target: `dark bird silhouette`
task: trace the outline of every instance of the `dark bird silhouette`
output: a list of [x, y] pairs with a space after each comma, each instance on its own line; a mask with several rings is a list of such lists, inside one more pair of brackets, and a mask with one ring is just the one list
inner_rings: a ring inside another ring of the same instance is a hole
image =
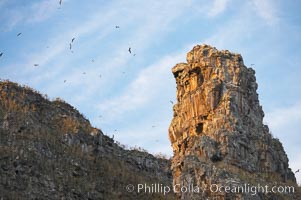
[[295, 173], [295, 174], [299, 172], [300, 170], [299, 168]]
[[152, 128], [155, 128], [157, 126], [153, 125], [152, 124]]
[[62, 0], [60, 0], [59, 2], [60, 6], [62, 4]]
[[73, 43], [75, 39], [76, 38], [72, 38], [71, 43]]
[[119, 26], [115, 26], [116, 29], [121, 27], [119, 27]]
[[16, 35], [19, 36], [22, 34], [22, 33], [21, 32]]
[[3, 53], [2, 51], [0, 54], [0, 57], [2, 57]]
[[83, 72], [83, 75], [87, 74], [85, 73], [87, 72]]
[[131, 55], [131, 48], [130, 46], [128, 50], [129, 52]]
[[69, 47], [70, 51], [72, 48], [72, 44], [70, 42]]
[[64, 80], [64, 83], [66, 83], [66, 80]]
[[34, 64], [34, 66], [39, 66], [39, 64]]
[[174, 102], [170, 100], [170, 103], [173, 104], [174, 104]]

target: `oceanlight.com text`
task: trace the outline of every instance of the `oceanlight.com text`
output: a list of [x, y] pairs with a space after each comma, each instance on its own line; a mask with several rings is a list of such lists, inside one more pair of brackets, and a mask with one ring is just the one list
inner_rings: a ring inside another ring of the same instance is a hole
[[205, 188], [193, 185], [183, 185], [177, 184], [170, 186], [158, 183], [149, 184], [145, 183], [136, 185], [128, 184], [125, 189], [129, 192], [133, 192], [150, 194], [159, 193], [165, 195], [172, 192], [173, 193], [203, 193], [209, 191], [212, 193], [247, 193], [253, 195], [260, 193], [276, 193], [287, 194], [294, 193], [296, 189], [292, 186], [280, 185], [275, 186], [265, 185], [236, 184], [226, 185], [225, 186], [218, 184], [212, 184]]

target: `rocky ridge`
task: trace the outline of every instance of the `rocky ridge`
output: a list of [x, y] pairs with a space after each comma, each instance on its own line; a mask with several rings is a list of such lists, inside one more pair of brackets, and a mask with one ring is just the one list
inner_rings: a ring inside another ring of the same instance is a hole
[[[155, 157], [148, 153], [135, 150], [126, 150], [111, 138], [103, 134], [101, 130], [92, 127], [87, 119], [74, 108], [60, 99], [50, 101], [35, 91], [27, 87], [23, 87], [8, 81], [0, 82], [0, 199], [122, 199], [162, 199], [163, 194], [146, 194], [134, 192], [130, 193], [126, 189], [127, 184], [150, 183], [159, 182], [170, 186], [172, 181], [169, 160]], [[173, 193], [163, 197], [173, 200]]]
[[243, 184], [258, 185], [296, 185], [295, 177], [288, 165], [288, 159], [280, 141], [272, 136], [267, 125], [263, 124], [264, 113], [258, 99], [256, 78], [254, 70], [245, 66], [241, 55], [232, 53], [227, 50], [220, 51], [208, 45], [196, 45], [187, 55], [187, 63], [179, 63], [171, 69], [176, 80], [177, 88], [177, 102], [173, 107], [174, 115], [169, 128], [169, 136], [174, 153], [172, 167], [174, 184], [179, 184], [187, 187], [193, 185], [203, 189], [201, 193], [183, 192], [178, 195], [181, 199], [287, 199], [300, 199], [294, 194], [271, 194], [259, 193], [255, 195], [248, 193], [211, 192], [210, 185], [215, 184], [222, 186], [243, 186]]

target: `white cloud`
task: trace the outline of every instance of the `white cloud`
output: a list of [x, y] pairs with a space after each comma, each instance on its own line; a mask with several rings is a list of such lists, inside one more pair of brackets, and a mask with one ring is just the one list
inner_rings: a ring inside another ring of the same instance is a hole
[[[273, 135], [279, 138], [283, 145], [289, 158], [290, 167], [294, 170], [301, 168], [300, 144], [301, 142], [300, 134], [301, 112], [300, 114], [301, 106], [301, 101], [289, 107], [278, 108], [271, 112], [266, 114], [265, 119]], [[301, 182], [300, 174], [297, 173], [298, 181]]]
[[225, 11], [226, 8], [229, 2], [229, 0], [214, 0], [212, 4], [212, 6], [208, 12], [208, 16], [210, 17], [214, 17], [220, 14]]
[[[13, 9], [12, 8], [6, 12], [3, 12], [5, 20], [4, 23], [6, 27], [7, 31], [15, 27], [16, 25], [24, 23], [35, 23], [44, 21], [50, 18], [55, 12], [59, 6], [57, 1], [42, 0], [42, 1], [37, 2], [32, 4], [28, 4], [19, 6]], [[0, 2], [0, 6], [4, 6], [6, 1], [5, 1], [1, 3]], [[13, 2], [13, 4], [17, 4], [20, 2]]]
[[294, 158], [290, 160], [290, 167], [294, 173], [299, 169], [300, 169], [300, 172], [296, 173], [295, 176], [297, 180], [298, 185], [299, 184], [301, 184], [301, 156], [298, 152]]
[[[51, 48], [38, 52], [28, 53], [26, 56], [26, 61], [22, 61], [22, 66], [26, 66], [25, 74], [19, 75], [27, 79], [29, 74], [33, 74], [33, 70], [35, 70], [35, 75], [31, 81], [33, 84], [37, 84], [46, 77], [49, 77], [49, 73], [45, 73], [41, 70], [32, 68], [33, 63], [39, 63], [41, 69], [52, 61], [59, 63], [55, 68], [61, 68], [67, 65], [72, 65], [67, 56], [62, 57], [61, 55], [65, 51], [68, 53], [70, 39], [77, 35], [77, 40], [90, 34], [100, 33], [96, 37], [83, 41], [91, 46], [101, 42], [101, 40], [110, 34], [111, 32], [116, 30], [112, 29], [111, 21], [118, 21], [123, 24], [128, 23], [126, 18], [119, 19], [118, 12], [114, 9], [105, 10], [101, 8], [94, 13], [90, 14], [92, 16], [86, 21], [77, 23], [81, 24], [75, 28], [60, 31], [60, 34], [48, 38], [52, 38], [47, 43]], [[172, 1], [165, 3], [155, 3], [146, 16], [142, 9], [139, 12], [128, 4], [118, 3], [110, 6], [113, 7], [119, 7], [122, 5], [123, 9], [122, 11], [132, 18], [135, 19], [142, 19], [142, 15], [145, 20], [135, 31], [134, 34], [124, 39], [123, 43], [116, 44], [117, 52], [114, 58], [110, 63], [105, 63], [104, 67], [108, 70], [116, 69], [124, 65], [129, 60], [129, 56], [125, 51], [129, 45], [128, 41], [133, 41], [131, 45], [139, 47], [140, 52], [149, 45], [159, 32], [162, 32], [170, 22], [180, 15], [181, 15], [183, 7], [188, 7], [189, 4], [178, 1]], [[45, 19], [48, 15], [45, 9], [48, 7], [49, 1], [46, 0], [30, 6], [36, 8], [35, 17], [30, 17], [27, 19], [33, 22], [40, 19]], [[16, 66], [7, 66], [2, 71], [9, 71], [12, 69], [18, 70]], [[16, 19], [15, 25], [24, 18], [22, 17]], [[57, 2], [51, 1], [51, 6], [56, 7]], [[160, 10], [161, 14], [156, 16], [157, 11]], [[102, 55], [100, 55], [100, 59], [95, 60], [103, 60]], [[57, 74], [60, 73], [60, 69], [57, 69]], [[16, 13], [15, 17], [19, 15]], [[104, 64], [102, 61], [100, 64]]]
[[272, 25], [276, 24], [277, 23], [279, 19], [277, 13], [277, 9], [275, 4], [276, 2], [272, 0], [252, 0], [252, 3], [253, 7], [258, 15], [263, 19], [265, 20], [267, 24]]
[[[170, 55], [165, 57], [159, 61], [151, 65], [144, 68], [138, 75], [121, 94], [113, 98], [100, 103], [98, 107], [104, 113], [109, 113], [109, 116], [106, 116], [108, 121], [114, 121], [114, 119], [122, 117], [125, 113], [134, 109], [138, 109], [142, 107], [147, 105], [153, 99], [154, 99], [164, 91], [167, 84], [167, 77], [170, 77], [171, 71], [171, 67], [177, 63], [185, 60], [185, 52], [187, 52], [187, 48], [184, 49], [186, 50], [174, 55]], [[163, 83], [162, 80], [166, 80]]]
[[[147, 121], [147, 120], [142, 124], [136, 124], [136, 125], [132, 127], [128, 127], [124, 129], [118, 130], [114, 134], [116, 140], [124, 144], [126, 144], [133, 147], [133, 146], [137, 146], [142, 147], [146, 149], [151, 153], [154, 154], [158, 153], [162, 153], [168, 156], [172, 156], [172, 150], [171, 145], [168, 139], [168, 127], [170, 123], [171, 119], [166, 118], [159, 124], [156, 123], [156, 127], [152, 127], [152, 124]], [[111, 135], [113, 134], [108, 134]]]
[[26, 17], [26, 22], [31, 23], [41, 22], [47, 19], [52, 16], [53, 13], [57, 10], [58, 6], [58, 5], [57, 1], [53, 1], [45, 0], [37, 3], [35, 3], [30, 7], [29, 12], [31, 13], [24, 13], [24, 15], [26, 14], [30, 14]]
[[282, 108], [278, 108], [271, 112], [266, 114], [266, 118], [265, 118], [271, 127], [276, 130], [279, 129], [291, 127], [289, 125], [293, 124], [297, 124], [301, 122], [301, 111], [300, 113], [301, 107], [301, 102], [299, 102], [289, 107]]

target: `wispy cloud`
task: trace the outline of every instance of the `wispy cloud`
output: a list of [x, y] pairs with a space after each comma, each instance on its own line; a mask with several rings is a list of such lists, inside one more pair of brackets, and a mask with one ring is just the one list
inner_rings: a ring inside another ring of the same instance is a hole
[[[299, 102], [289, 107], [277, 108], [271, 112], [266, 114], [265, 120], [269, 126], [270, 129], [273, 135], [280, 139], [284, 146], [289, 158], [290, 167], [294, 170], [301, 169], [301, 160], [299, 144], [301, 143], [300, 132], [301, 112], [300, 114], [301, 106], [301, 102]], [[300, 183], [301, 179], [300, 172], [299, 174], [296, 174]]]
[[24, 17], [26, 22], [31, 23], [41, 22], [51, 17], [56, 10], [57, 12], [58, 5], [58, 1], [53, 1], [45, 0], [33, 4], [29, 9], [29, 12], [32, 12], [26, 17]]
[[210, 17], [214, 17], [224, 12], [225, 11], [228, 4], [230, 0], [215, 0], [212, 2], [212, 6], [208, 12], [208, 16]]
[[[294, 173], [295, 172], [299, 169], [301, 170], [301, 156], [298, 152], [291, 160], [290, 158], [290, 167]], [[296, 180], [297, 178], [297, 183], [300, 184], [301, 184], [301, 172], [299, 172], [295, 174]]]
[[[301, 120], [301, 113], [299, 112], [301, 109], [301, 102], [298, 102], [291, 106], [279, 108], [276, 108], [271, 112], [266, 113], [265, 120], [266, 122], [269, 126], [271, 131], [275, 136], [280, 138], [285, 144], [286, 147], [290, 147], [288, 150], [290, 151], [290, 155], [294, 155], [298, 153], [298, 152], [294, 150], [298, 150], [291, 147], [299, 148], [296, 145], [301, 143], [301, 139], [299, 136], [299, 127]], [[291, 138], [295, 138], [292, 141]]]
[[252, 0], [252, 3], [253, 7], [258, 15], [263, 19], [265, 20], [267, 24], [272, 25], [276, 24], [278, 22], [279, 18], [278, 14], [277, 13], [276, 1], [270, 0]]
[[[89, 118], [93, 124], [111, 133], [115, 128], [121, 131], [114, 136], [120, 141], [131, 146], [136, 144], [154, 152], [171, 152], [167, 131], [172, 115], [172, 106], [168, 101], [175, 96], [175, 82], [171, 72], [171, 67], [177, 63], [185, 60], [185, 54], [194, 46], [185, 44], [204, 42], [221, 49], [228, 49], [242, 53], [254, 51], [253, 59], [257, 66], [265, 64], [260, 58], [270, 52], [270, 45], [279, 39], [268, 29], [275, 28], [265, 24], [273, 25], [279, 22], [278, 11], [281, 7], [271, 0], [254, 0], [250, 1], [228, 0], [216, 0], [208, 2], [196, 0], [136, 1], [94, 1], [88, 4], [82, 1], [77, 2], [64, 0], [63, 6], [58, 10], [58, 1], [54, 0], [31, 1], [31, 3], [21, 4], [16, 0], [0, 1], [1, 10], [9, 6], [0, 16], [3, 20], [3, 25], [7, 24], [12, 28], [20, 29], [24, 28], [28, 34], [16, 39], [3, 34], [16, 43], [12, 51], [9, 47], [8, 41], [4, 59], [1, 61], [0, 75], [21, 83], [26, 83], [51, 97], [59, 96], [75, 106]], [[296, 156], [301, 141], [290, 138], [297, 137], [298, 123], [300, 116], [295, 112], [301, 108], [298, 103], [291, 107], [279, 108], [267, 114], [267, 120], [273, 133], [278, 137], [284, 137], [285, 133], [291, 136], [283, 138], [284, 144], [290, 158], [293, 168], [297, 166], [300, 159]], [[69, 49], [69, 43], [73, 37], [77, 37], [74, 44], [74, 54]], [[85, 10], [84, 15], [75, 13], [76, 9]], [[9, 49], [14, 56], [9, 62], [8, 54]], [[36, 36], [42, 33], [46, 36], [37, 40]], [[133, 53], [129, 54], [128, 47], [132, 47]], [[33, 63], [39, 63], [39, 67], [34, 68]], [[46, 33], [44, 25], [49, 25]], [[119, 25], [121, 29], [115, 29], [115, 25]], [[293, 38], [289, 38], [285, 43], [289, 42]], [[274, 44], [272, 54], [275, 55]], [[280, 40], [278, 46], [282, 47]], [[23, 49], [23, 44], [28, 45]], [[137, 54], [134, 58], [133, 52]], [[145, 140], [146, 136], [150, 141]], [[236, 12], [226, 12], [230, 10]], [[156, 127], [152, 128], [153, 123]]]
[[108, 121], [113, 121], [121, 117], [126, 113], [134, 109], [138, 109], [147, 105], [151, 100], [156, 98], [167, 90], [170, 90], [166, 86], [172, 85], [167, 83], [167, 81], [173, 81], [173, 79], [167, 80], [167, 77], [171, 77], [171, 67], [175, 65], [176, 63], [185, 61], [185, 55], [188, 48], [184, 48], [186, 49], [178, 53], [173, 55], [169, 55], [163, 58], [159, 61], [149, 66], [143, 68], [138, 75], [121, 94], [113, 98], [100, 103], [98, 107], [104, 113], [109, 113], [109, 116], [106, 116]]
[[[58, 5], [58, 1], [41, 0], [43, 1], [36, 2], [32, 4], [24, 4], [21, 6], [17, 7], [14, 9], [9, 9], [7, 12], [1, 13], [6, 16], [4, 16], [4, 22], [6, 26], [6, 29], [10, 30], [19, 24], [30, 23], [35, 23], [42, 22], [50, 18], [55, 12], [59, 6]], [[5, 6], [5, 0], [4, 3], [0, 3], [0, 6]], [[12, 2], [12, 4], [17, 4], [20, 2]]]
[[265, 119], [266, 119], [270, 126], [277, 130], [278, 129], [288, 127], [292, 127], [287, 125], [292, 124], [296, 124], [296, 125], [301, 122], [301, 111], [300, 113], [301, 107], [301, 102], [299, 102], [289, 107], [281, 108], [277, 108], [271, 112], [267, 114]]

